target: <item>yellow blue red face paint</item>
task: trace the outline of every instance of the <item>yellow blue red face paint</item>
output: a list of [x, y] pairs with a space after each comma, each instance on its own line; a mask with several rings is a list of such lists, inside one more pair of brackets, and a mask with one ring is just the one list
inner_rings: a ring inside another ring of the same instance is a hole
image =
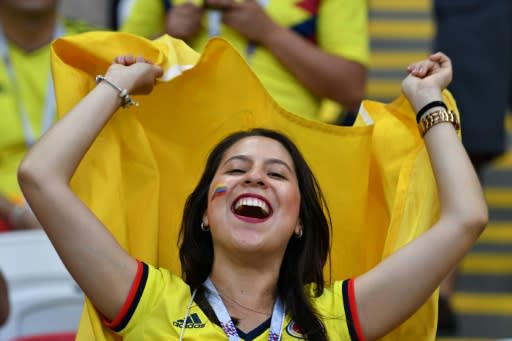
[[212, 200], [218, 196], [219, 196], [223, 195], [227, 193], [227, 187], [224, 183], [220, 183], [216, 185], [212, 196]]

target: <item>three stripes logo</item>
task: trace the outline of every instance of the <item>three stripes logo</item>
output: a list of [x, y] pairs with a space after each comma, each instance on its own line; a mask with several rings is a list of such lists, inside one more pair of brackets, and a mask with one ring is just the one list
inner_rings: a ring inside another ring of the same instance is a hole
[[[185, 328], [204, 328], [205, 326], [205, 322], [204, 324], [196, 313], [194, 313], [189, 316], [187, 316], [185, 323]], [[182, 319], [173, 321], [173, 326], [180, 328], [183, 328], [184, 321], [185, 320]]]

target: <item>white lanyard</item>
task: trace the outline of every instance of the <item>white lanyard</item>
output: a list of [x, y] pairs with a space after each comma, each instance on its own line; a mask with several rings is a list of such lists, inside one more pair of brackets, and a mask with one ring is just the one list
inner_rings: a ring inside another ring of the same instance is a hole
[[[5, 35], [0, 24], [0, 54], [4, 63], [8, 77], [14, 92], [16, 104], [21, 122], [26, 145], [30, 148], [36, 142], [36, 134], [33, 129], [29, 119], [28, 113], [21, 97], [21, 90], [16, 78], [15, 71], [10, 57], [8, 45]], [[53, 122], [55, 117], [55, 104], [53, 80], [50, 72], [48, 76], [46, 100], [44, 104], [43, 119], [41, 130], [41, 135], [49, 129]], [[56, 39], [64, 34], [64, 29], [61, 24], [57, 24], [54, 30], [53, 39]]]
[[[209, 38], [215, 37], [220, 35], [220, 27], [222, 19], [222, 11], [214, 9], [208, 12], [208, 34]], [[248, 45], [246, 49], [246, 56], [249, 60], [254, 53], [255, 47], [254, 43], [248, 41]], [[257, 0], [261, 7], [266, 8], [270, 0]]]
[[[240, 339], [235, 326], [221, 298], [211, 280], [209, 278], [203, 283], [207, 290], [205, 293], [207, 299], [215, 313], [226, 335], [229, 339], [229, 341], [239, 341]], [[284, 306], [280, 298], [278, 297], [274, 305], [271, 320], [269, 336], [269, 341], [281, 341], [282, 331], [285, 316], [285, 311]]]

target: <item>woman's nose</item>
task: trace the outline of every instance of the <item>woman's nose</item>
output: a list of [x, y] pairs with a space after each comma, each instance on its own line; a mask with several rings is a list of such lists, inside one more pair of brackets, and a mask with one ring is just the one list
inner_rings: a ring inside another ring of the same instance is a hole
[[254, 185], [265, 186], [266, 184], [263, 174], [259, 171], [254, 170], [246, 173], [246, 178], [244, 179], [244, 183], [248, 185]]

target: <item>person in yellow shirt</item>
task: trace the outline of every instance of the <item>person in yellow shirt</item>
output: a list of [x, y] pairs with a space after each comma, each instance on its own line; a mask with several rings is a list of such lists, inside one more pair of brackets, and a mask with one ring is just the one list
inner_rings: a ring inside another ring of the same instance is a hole
[[[248, 62], [265, 87], [282, 107], [304, 117], [332, 122], [337, 118], [335, 114], [323, 112], [323, 107], [335, 112], [342, 106], [346, 112], [356, 112], [365, 94], [366, 68], [369, 62], [369, 56], [366, 1], [352, 0], [273, 0], [209, 0], [201, 1], [179, 0], [170, 1], [152, 0], [135, 0], [127, 17], [119, 30], [152, 38], [163, 33], [185, 40], [196, 51], [201, 52], [209, 38], [219, 35], [229, 41]], [[329, 99], [332, 105], [325, 105], [325, 99]], [[332, 102], [337, 104], [333, 109]]]
[[2, 112], [0, 119], [0, 230], [36, 228], [41, 227], [26, 204], [25, 206], [16, 178], [17, 167], [28, 149], [55, 120], [55, 105], [52, 81], [50, 75], [50, 42], [62, 35], [82, 32], [91, 29], [87, 25], [58, 17], [58, 0], [19, 1], [13, 0], [0, 0], [0, 105]]
[[241, 340], [287, 340], [304, 339], [316, 341], [337, 340], [374, 340], [385, 335], [407, 319], [433, 294], [442, 279], [474, 244], [487, 223], [487, 206], [476, 174], [458, 137], [459, 121], [442, 100], [442, 92], [452, 78], [451, 61], [443, 53], [436, 53], [425, 60], [412, 64], [402, 84], [403, 91], [415, 112], [436, 181], [440, 208], [439, 217], [427, 231], [365, 273], [325, 288], [323, 269], [330, 251], [330, 229], [328, 209], [320, 187], [305, 159], [294, 143], [282, 133], [262, 128], [235, 132], [221, 140], [209, 155], [202, 175], [185, 203], [180, 237], [180, 259], [184, 278], [137, 260], [124, 249], [102, 223], [70, 188], [70, 180], [82, 159], [109, 120], [128, 118], [117, 110], [135, 104], [130, 95], [149, 94], [164, 71], [140, 57], [120, 56], [105, 74], [96, 77], [96, 86], [34, 145], [19, 167], [20, 184], [25, 195], [67, 268], [110, 327], [126, 340]]

